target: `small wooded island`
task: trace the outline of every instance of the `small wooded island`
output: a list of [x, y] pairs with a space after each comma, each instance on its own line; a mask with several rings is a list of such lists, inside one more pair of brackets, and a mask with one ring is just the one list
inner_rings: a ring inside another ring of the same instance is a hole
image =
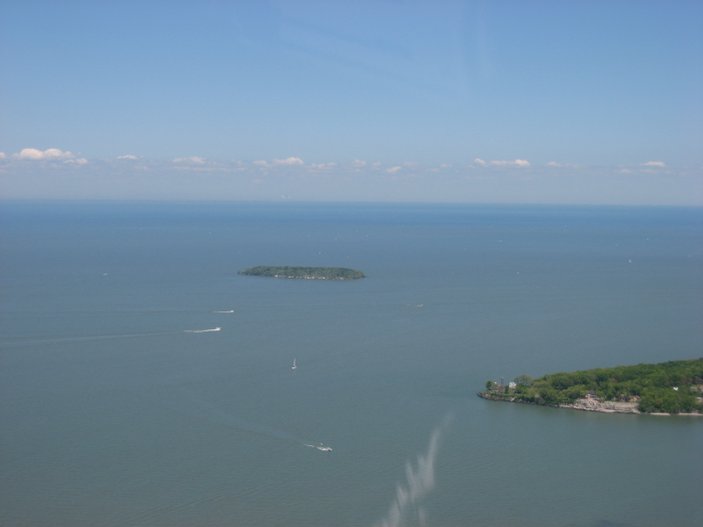
[[641, 413], [659, 415], [684, 414], [689, 415], [703, 415], [703, 358], [691, 360], [673, 361], [656, 364], [644, 364], [593, 369], [568, 373], [555, 373], [534, 379], [526, 375], [519, 376], [507, 384], [490, 381], [486, 382], [486, 389], [477, 395], [486, 399], [610, 413]]
[[256, 266], [239, 272], [241, 275], [287, 279], [322, 280], [353, 280], [360, 279], [365, 277], [364, 273], [360, 271], [352, 269], [339, 267], [312, 267], [290, 266]]

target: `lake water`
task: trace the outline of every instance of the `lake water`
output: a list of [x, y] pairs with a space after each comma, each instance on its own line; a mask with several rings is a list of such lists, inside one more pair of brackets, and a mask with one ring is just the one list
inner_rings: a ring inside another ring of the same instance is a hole
[[[402, 526], [599, 527], [698, 525], [702, 516], [703, 418], [607, 415], [489, 402], [474, 396], [491, 378], [700, 357], [703, 343], [703, 209], [649, 208], [438, 206], [427, 205], [4, 203], [0, 209], [0, 427], [1, 431], [0, 524], [4, 526], [93, 526], [398, 527]], [[237, 270], [258, 265], [348, 266], [365, 271], [367, 279], [347, 282], [291, 281], [239, 276]], [[321, 441], [334, 452], [317, 450]]]

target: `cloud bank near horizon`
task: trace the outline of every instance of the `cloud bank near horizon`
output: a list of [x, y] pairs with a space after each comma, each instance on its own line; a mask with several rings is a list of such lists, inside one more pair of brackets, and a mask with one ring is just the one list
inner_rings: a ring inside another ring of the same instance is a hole
[[474, 160], [474, 165], [481, 167], [485, 167], [489, 166], [496, 167], [504, 167], [525, 168], [530, 167], [531, 163], [527, 160], [523, 159], [507, 160], [493, 160], [487, 161], [477, 157]]
[[[527, 159], [492, 159], [488, 160], [475, 156], [471, 162], [458, 163], [442, 162], [432, 166], [408, 160], [384, 163], [377, 160], [365, 160], [357, 158], [347, 162], [336, 160], [319, 160], [307, 162], [300, 156], [295, 155], [267, 160], [261, 159], [246, 161], [240, 159], [215, 161], [200, 155], [183, 155], [171, 158], [171, 165], [184, 165], [199, 166], [216, 165], [222, 167], [230, 166], [273, 169], [274, 168], [304, 168], [313, 170], [347, 169], [384, 171], [389, 174], [395, 174], [403, 170], [422, 169], [446, 170], [451, 168], [469, 170], [483, 168], [497, 168], [537, 169], [542, 167], [568, 169], [588, 166], [571, 162], [551, 161], [543, 163], [534, 163]], [[80, 160], [82, 164], [88, 164], [88, 158], [76, 155], [71, 151], [53, 147], [45, 149], [26, 147], [12, 154], [0, 151], [0, 161], [8, 162], [13, 160], [26, 161], [61, 161]], [[127, 153], [104, 159], [92, 159], [103, 164], [113, 161], [140, 161], [155, 167], [163, 166], [163, 161], [143, 156]], [[649, 169], [666, 169], [670, 166], [664, 160], [649, 160], [635, 163], [620, 163], [610, 168], [627, 168], [631, 170], [638, 168]]]
[[417, 201], [444, 202], [638, 204], [703, 205], [703, 167], [679, 167], [658, 158], [614, 165], [592, 166], [566, 161], [536, 161], [520, 158], [494, 159], [475, 156], [462, 162], [423, 163], [406, 159], [385, 161], [356, 158], [341, 160], [320, 159], [306, 160], [299, 154], [252, 160], [214, 160], [202, 155], [183, 155], [165, 159], [155, 159], [127, 152], [107, 158], [85, 158], [67, 149], [26, 147], [14, 153], [0, 152], [1, 199], [118, 199], [268, 201], [286, 200], [307, 201]]
[[[64, 150], [57, 148], [48, 148], [44, 150], [29, 147], [21, 149], [19, 152], [12, 154], [11, 158], [22, 161], [62, 161], [68, 164], [83, 165], [88, 163], [87, 159], [77, 156], [70, 151]], [[3, 152], [0, 160], [8, 158]]]

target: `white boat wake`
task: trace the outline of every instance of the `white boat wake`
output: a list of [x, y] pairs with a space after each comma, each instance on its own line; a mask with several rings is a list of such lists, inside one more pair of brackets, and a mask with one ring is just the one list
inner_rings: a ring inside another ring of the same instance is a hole
[[232, 314], [235, 312], [234, 309], [231, 309], [227, 310], [216, 310], [212, 311], [212, 313], [217, 314]]
[[10, 342], [0, 343], [0, 348], [29, 346], [47, 344], [56, 344], [70, 342], [75, 342], [94, 341], [120, 339], [131, 339], [162, 336], [177, 334], [179, 332], [169, 331], [162, 332], [137, 333], [125, 334], [115, 334], [93, 335], [74, 336], [52, 337], [11, 341]]
[[321, 442], [317, 445], [304, 443], [304, 446], [317, 449], [318, 450], [324, 452], [331, 452], [333, 451], [332, 447], [330, 447]]
[[194, 329], [184, 330], [185, 333], [206, 333], [215, 332], [219, 332], [223, 329], [220, 327], [214, 327], [216, 328], [198, 329]]

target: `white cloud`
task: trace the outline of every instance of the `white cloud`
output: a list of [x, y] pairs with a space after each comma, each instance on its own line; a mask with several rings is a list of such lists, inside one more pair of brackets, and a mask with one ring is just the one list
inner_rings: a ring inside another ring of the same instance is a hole
[[64, 161], [66, 165], [67, 164], [73, 165], [80, 166], [88, 164], [88, 163], [87, 159], [83, 158], [72, 158], [74, 159], [69, 159]]
[[480, 158], [475, 158], [473, 162], [475, 166], [487, 167], [485, 166], [501, 167], [524, 168], [530, 166], [530, 161], [522, 159], [508, 160], [496, 160], [486, 161]]
[[31, 148], [25, 148], [20, 151], [13, 156], [19, 159], [27, 159], [36, 160], [43, 159], [44, 155], [43, 151], [37, 149]]
[[556, 161], [550, 161], [545, 164], [545, 166], [549, 168], [568, 169], [576, 169], [580, 167], [577, 164], [560, 162]]
[[284, 159], [274, 159], [273, 164], [283, 166], [300, 166], [304, 164], [304, 161], [299, 157], [292, 156]]
[[57, 148], [49, 148], [43, 152], [45, 157], [49, 159], [70, 159], [74, 157], [74, 154], [69, 151], [63, 151]]
[[256, 160], [252, 162], [253, 165], [259, 167], [264, 168], [268, 166], [268, 162], [264, 160]]
[[15, 158], [23, 160], [37, 160], [60, 159], [71, 159], [75, 157], [73, 153], [69, 151], [63, 151], [57, 148], [50, 148], [45, 150], [41, 150], [34, 148], [24, 148], [19, 153], [13, 154]]
[[310, 167], [315, 170], [329, 170], [334, 168], [338, 165], [334, 162], [329, 162], [325, 163], [311, 163]]
[[352, 163], [353, 168], [357, 168], [357, 169], [365, 167], [367, 164], [367, 162], [363, 160], [355, 159]]
[[140, 159], [138, 158], [140, 157], [132, 154], [125, 154], [123, 155], [117, 156], [117, 159], [120, 160], [129, 160], [131, 161], [136, 160]]
[[653, 168], [658, 168], [662, 169], [667, 167], [666, 166], [665, 162], [657, 160], [653, 160], [642, 163], [641, 164], [642, 167]]
[[5, 159], [7, 157], [5, 153], [4, 152], [0, 152], [0, 160]]
[[395, 166], [390, 167], [385, 171], [389, 174], [395, 174], [402, 170], [403, 167], [397, 165]]
[[173, 158], [173, 162], [177, 164], [202, 165], [206, 164], [207, 160], [205, 158], [198, 156], [188, 156], [190, 157], [185, 157]]
[[520, 168], [529, 167], [530, 165], [529, 161], [521, 159], [516, 159], [514, 160], [493, 160], [489, 163], [493, 166], [506, 167], [515, 167]]

